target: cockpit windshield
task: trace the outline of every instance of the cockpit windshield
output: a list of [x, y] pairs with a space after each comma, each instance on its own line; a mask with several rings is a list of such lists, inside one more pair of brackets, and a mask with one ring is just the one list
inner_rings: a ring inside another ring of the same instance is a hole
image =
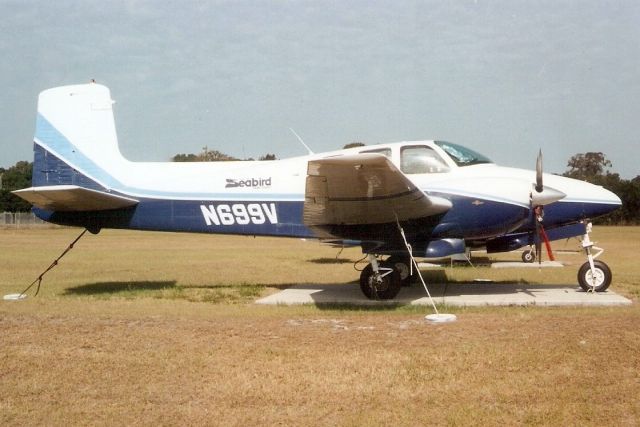
[[436, 144], [445, 151], [458, 166], [466, 166], [489, 163], [493, 163], [490, 159], [483, 155], [472, 150], [457, 144], [441, 141], [435, 141]]

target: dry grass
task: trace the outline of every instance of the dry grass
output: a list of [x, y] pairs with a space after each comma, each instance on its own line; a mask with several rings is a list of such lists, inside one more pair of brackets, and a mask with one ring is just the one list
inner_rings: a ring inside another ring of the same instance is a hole
[[[544, 308], [458, 309], [458, 323], [431, 326], [420, 320], [429, 308], [403, 308], [378, 311], [299, 307], [260, 307], [251, 303], [256, 296], [293, 283], [342, 283], [358, 278], [350, 263], [333, 261], [337, 251], [308, 241], [109, 231], [85, 238], [46, 278], [40, 296], [17, 303], [0, 302], [0, 424], [5, 425], [152, 425], [274, 425], [400, 425], [439, 424], [636, 425], [640, 423], [640, 311], [636, 303], [626, 308]], [[0, 231], [0, 294], [20, 291], [73, 239], [76, 229]], [[640, 237], [640, 228], [597, 228], [595, 239], [608, 250], [603, 257], [614, 269], [614, 289], [636, 300], [640, 286], [640, 267], [633, 261]], [[514, 270], [509, 272], [463, 268], [444, 269], [448, 280], [463, 281], [477, 276], [537, 283], [574, 283], [577, 266], [556, 271]], [[354, 260], [360, 257], [358, 250], [348, 250], [340, 258]], [[569, 254], [563, 257], [579, 265], [583, 258]]]

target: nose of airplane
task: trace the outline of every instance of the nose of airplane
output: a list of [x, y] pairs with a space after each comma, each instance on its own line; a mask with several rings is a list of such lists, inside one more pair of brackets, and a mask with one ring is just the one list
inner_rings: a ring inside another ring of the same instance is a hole
[[577, 180], [564, 177], [554, 177], [556, 188], [561, 190], [567, 195], [560, 203], [571, 205], [574, 215], [579, 215], [585, 218], [594, 218], [612, 212], [623, 204], [617, 195], [601, 186], [582, 181]]
[[591, 202], [587, 202], [588, 206], [584, 209], [592, 212], [586, 212], [587, 216], [593, 217], [611, 212], [623, 205], [621, 199], [614, 193], [600, 186], [586, 183], [593, 188], [590, 190], [595, 194]]

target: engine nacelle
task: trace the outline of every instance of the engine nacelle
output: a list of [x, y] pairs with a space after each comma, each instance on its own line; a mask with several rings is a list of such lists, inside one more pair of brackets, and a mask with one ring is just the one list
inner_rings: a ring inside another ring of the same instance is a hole
[[442, 238], [444, 239], [429, 240], [422, 253], [416, 255], [427, 258], [442, 258], [457, 254], [464, 254], [466, 249], [465, 243], [464, 239], [454, 238]]

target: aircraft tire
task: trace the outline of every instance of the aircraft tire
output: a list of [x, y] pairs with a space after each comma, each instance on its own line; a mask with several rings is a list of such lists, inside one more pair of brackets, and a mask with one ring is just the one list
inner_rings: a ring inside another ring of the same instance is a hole
[[578, 272], [578, 281], [581, 288], [589, 293], [592, 289], [598, 292], [603, 292], [610, 286], [612, 279], [612, 274], [608, 265], [601, 261], [595, 260], [594, 262], [596, 281], [595, 287], [592, 287], [592, 281], [591, 283], [592, 274], [589, 262], [585, 262], [580, 268]]
[[522, 261], [525, 263], [532, 263], [535, 261], [536, 257], [535, 251], [531, 249], [530, 249], [523, 251], [522, 257]]
[[367, 265], [362, 271], [360, 277], [360, 287], [362, 292], [368, 299], [375, 300], [389, 300], [395, 298], [401, 289], [402, 285], [399, 272], [393, 265], [386, 262], [380, 262], [380, 267], [393, 269], [391, 273], [383, 277], [381, 283], [375, 284], [375, 276], [371, 264]]
[[388, 258], [385, 262], [394, 266], [394, 268], [398, 271], [400, 275], [400, 279], [403, 287], [409, 287], [413, 281], [415, 277], [415, 271], [412, 276], [410, 265], [412, 260], [408, 257], [393, 255]]

